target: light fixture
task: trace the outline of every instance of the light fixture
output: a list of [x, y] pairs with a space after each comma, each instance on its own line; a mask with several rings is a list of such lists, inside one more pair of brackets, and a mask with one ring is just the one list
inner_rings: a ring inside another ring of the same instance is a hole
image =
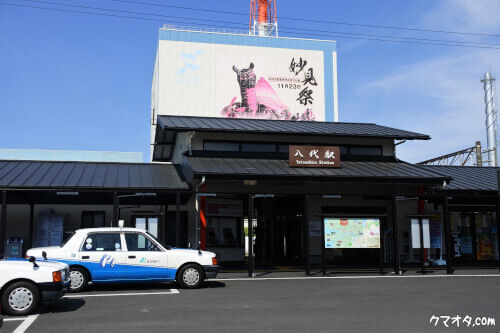
[[75, 196], [79, 195], [79, 192], [56, 192], [56, 195], [62, 195], [71, 196]]
[[253, 194], [253, 198], [274, 198], [274, 194], [255, 194], [254, 196]]
[[337, 194], [338, 195], [324, 195], [321, 197], [328, 199], [338, 199], [342, 198], [342, 196]]

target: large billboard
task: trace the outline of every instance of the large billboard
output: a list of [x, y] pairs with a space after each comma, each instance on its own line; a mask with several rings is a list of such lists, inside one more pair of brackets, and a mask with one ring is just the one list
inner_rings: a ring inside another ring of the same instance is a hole
[[325, 121], [324, 63], [322, 51], [234, 45], [214, 44], [177, 41], [160, 41], [160, 80], [163, 79], [159, 93], [162, 108], [185, 115], [225, 117], [232, 118], [259, 118], [263, 119]]
[[324, 218], [325, 248], [380, 248], [380, 221], [376, 218]]
[[152, 87], [151, 101], [151, 144], [154, 144], [157, 115], [171, 115], [279, 120], [312, 121], [338, 121], [336, 43], [332, 41], [290, 38], [263, 37], [241, 34], [219, 33], [173, 29], [167, 27], [160, 30]]

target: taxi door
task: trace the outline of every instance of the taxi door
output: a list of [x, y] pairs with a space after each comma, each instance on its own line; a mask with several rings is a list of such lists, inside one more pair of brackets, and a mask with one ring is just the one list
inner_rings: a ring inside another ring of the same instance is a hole
[[120, 232], [91, 232], [86, 236], [79, 253], [80, 262], [91, 272], [93, 282], [106, 282], [119, 281], [125, 278], [124, 268], [126, 263], [126, 256], [123, 251], [123, 246]]
[[124, 239], [126, 246], [126, 253], [127, 267], [125, 273], [126, 280], [137, 281], [162, 281], [175, 279], [175, 270], [171, 270], [167, 269], [168, 260], [167, 257], [167, 252], [158, 246], [158, 245], [154, 240], [144, 233], [138, 232], [124, 232]]

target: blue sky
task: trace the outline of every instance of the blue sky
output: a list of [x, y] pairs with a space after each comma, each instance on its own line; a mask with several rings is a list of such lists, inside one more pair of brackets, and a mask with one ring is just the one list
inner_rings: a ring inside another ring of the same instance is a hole
[[[151, 82], [159, 27], [164, 23], [204, 26], [216, 24], [202, 20], [221, 20], [239, 23], [245, 30], [249, 16], [194, 11], [139, 5], [107, 0], [86, 0], [74, 1], [52, 0], [56, 2], [182, 17], [187, 19], [156, 18], [152, 21], [58, 12], [0, 5], [0, 133], [0, 148], [72, 149], [77, 150], [142, 151], [146, 160], [149, 156], [149, 115]], [[339, 113], [341, 121], [371, 122], [430, 134], [433, 140], [425, 142], [408, 142], [398, 147], [398, 158], [413, 162], [472, 146], [477, 139], [485, 144], [483, 89], [479, 80], [486, 70], [500, 76], [500, 50], [368, 41], [359, 39], [331, 37], [337, 40], [338, 59]], [[282, 1], [278, 3], [278, 21], [282, 36], [327, 39], [323, 36], [298, 35], [304, 29], [494, 43], [500, 44], [500, 37], [488, 37], [422, 33], [317, 23], [279, 18], [284, 17], [339, 21], [377, 25], [500, 34], [500, 2], [495, 0], [383, 1], [340, 0], [334, 1]], [[250, 1], [148, 0], [148, 2], [242, 13], [248, 13]], [[57, 8], [63, 7], [21, 0], [2, 0], [0, 2]]]

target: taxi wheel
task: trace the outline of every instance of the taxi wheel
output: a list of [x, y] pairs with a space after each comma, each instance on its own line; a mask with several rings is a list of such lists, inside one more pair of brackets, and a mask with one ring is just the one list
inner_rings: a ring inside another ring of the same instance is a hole
[[17, 282], [10, 285], [4, 290], [1, 301], [2, 305], [2, 309], [9, 315], [25, 315], [30, 313], [35, 310], [38, 305], [40, 301], [40, 294], [38, 288], [33, 284], [29, 282], [20, 281], [22, 282]]
[[181, 288], [188, 289], [194, 289], [199, 287], [203, 281], [203, 272], [202, 268], [198, 265], [193, 264], [189, 264], [183, 267], [182, 267], [177, 276], [177, 281]]
[[79, 292], [87, 288], [89, 280], [90, 280], [88, 272], [84, 269], [79, 267], [70, 267], [70, 271], [69, 275], [71, 280], [69, 288], [69, 292]]

